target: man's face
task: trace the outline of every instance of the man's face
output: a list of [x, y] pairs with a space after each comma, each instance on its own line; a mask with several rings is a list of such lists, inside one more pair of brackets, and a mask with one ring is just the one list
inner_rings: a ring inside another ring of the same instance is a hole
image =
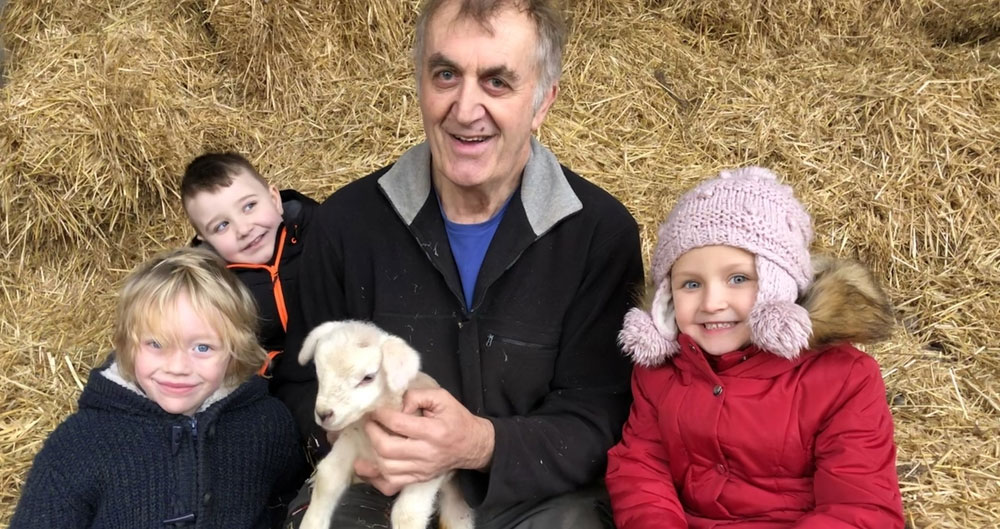
[[533, 98], [538, 79], [537, 40], [534, 24], [527, 16], [511, 8], [502, 11], [491, 21], [492, 35], [472, 19], [456, 19], [457, 7], [453, 2], [443, 6], [428, 23], [423, 56], [419, 58], [420, 78], [420, 103], [425, 131], [432, 155], [432, 167], [436, 182], [465, 189], [474, 188], [490, 191], [518, 178], [529, 158], [531, 134], [540, 126], [557, 92], [556, 85], [547, 90], [538, 111], [533, 108]]

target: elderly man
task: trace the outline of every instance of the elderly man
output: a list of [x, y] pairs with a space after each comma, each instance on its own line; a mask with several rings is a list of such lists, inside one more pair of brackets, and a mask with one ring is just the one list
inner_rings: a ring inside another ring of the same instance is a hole
[[600, 484], [608, 449], [617, 439], [629, 408], [629, 368], [615, 341], [622, 319], [643, 279], [637, 225], [620, 202], [559, 164], [552, 153], [532, 138], [557, 96], [565, 29], [557, 13], [544, 0], [428, 0], [418, 19], [414, 56], [418, 92], [426, 139], [393, 164], [338, 190], [322, 205], [306, 242], [301, 287], [301, 321], [290, 325], [288, 356], [276, 366], [274, 390], [294, 410], [304, 434], [326, 441], [314, 425], [315, 372], [295, 366], [295, 352], [308, 330], [329, 319], [367, 319], [409, 341], [422, 355], [422, 366], [444, 389], [409, 391], [402, 411], [379, 410], [365, 427], [378, 454], [375, 461], [360, 461], [354, 469], [371, 485], [353, 486], [336, 512], [334, 527], [386, 525], [387, 499], [404, 485], [457, 469], [467, 502], [476, 510], [476, 527], [608, 527], [606, 496]]

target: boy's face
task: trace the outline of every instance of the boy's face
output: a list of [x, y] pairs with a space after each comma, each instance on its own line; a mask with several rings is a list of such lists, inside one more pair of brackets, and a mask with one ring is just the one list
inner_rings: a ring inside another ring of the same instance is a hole
[[689, 251], [676, 260], [670, 272], [671, 290], [678, 330], [692, 338], [707, 354], [720, 355], [741, 349], [750, 343], [751, 332], [748, 323], [748, 318], [755, 301], [758, 288], [754, 254], [735, 247], [717, 245], [697, 248]]
[[148, 397], [169, 413], [192, 416], [210, 396], [222, 386], [232, 353], [226, 350], [220, 337], [213, 327], [193, 308], [187, 295], [182, 293], [177, 299], [172, 311], [162, 314], [160, 326], [168, 336], [142, 336], [135, 353], [134, 364], [136, 381]]
[[274, 186], [266, 186], [251, 175], [242, 171], [232, 176], [232, 185], [212, 191], [202, 191], [186, 199], [184, 204], [187, 215], [198, 233], [198, 237], [212, 247], [228, 263], [264, 264], [270, 261], [274, 253], [276, 233], [282, 221], [282, 204], [279, 192]]

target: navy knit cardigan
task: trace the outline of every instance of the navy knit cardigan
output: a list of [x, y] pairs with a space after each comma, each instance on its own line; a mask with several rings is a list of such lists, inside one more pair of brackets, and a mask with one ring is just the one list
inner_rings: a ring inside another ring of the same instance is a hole
[[274, 524], [277, 495], [292, 488], [304, 462], [293, 420], [283, 403], [267, 395], [266, 381], [256, 376], [192, 417], [169, 414], [138, 391], [136, 385], [110, 379], [102, 367], [94, 370], [79, 400], [79, 409], [51, 434], [36, 457], [10, 525], [11, 529], [96, 527], [107, 528], [265, 528]]

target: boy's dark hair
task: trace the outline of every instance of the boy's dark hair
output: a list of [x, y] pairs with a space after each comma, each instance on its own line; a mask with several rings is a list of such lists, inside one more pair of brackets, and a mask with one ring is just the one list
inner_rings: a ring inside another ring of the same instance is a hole
[[214, 191], [221, 187], [226, 187], [232, 184], [232, 179], [234, 175], [244, 172], [254, 177], [266, 187], [268, 183], [245, 157], [239, 154], [231, 152], [210, 152], [198, 156], [188, 164], [181, 182], [181, 196], [183, 200], [205, 191]]

